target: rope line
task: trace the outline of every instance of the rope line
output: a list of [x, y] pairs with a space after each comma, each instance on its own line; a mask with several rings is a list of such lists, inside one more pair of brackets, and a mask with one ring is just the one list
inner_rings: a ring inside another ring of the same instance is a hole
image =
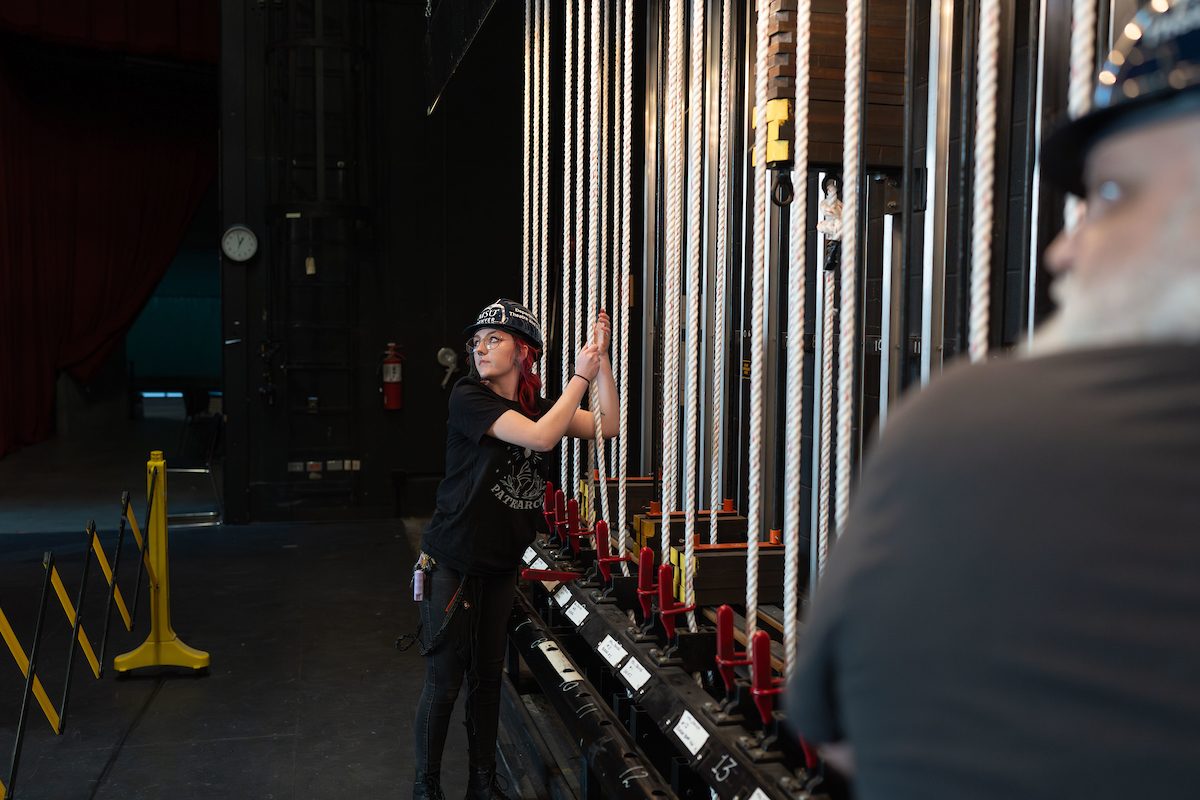
[[[550, 0], [542, 0], [542, 37], [541, 70], [542, 86], [541, 145], [540, 162], [541, 166], [540, 225], [540, 258], [538, 272], [538, 287], [539, 295], [537, 317], [548, 330], [548, 317], [550, 310], [548, 300], [548, 287], [550, 274], [549, 253], [549, 185], [550, 137], [549, 126], [551, 106], [550, 77]], [[543, 346], [539, 359], [538, 373], [542, 383], [540, 391], [542, 397], [546, 396], [548, 387], [547, 374], [547, 349], [545, 345], [545, 331], [543, 331]]]
[[[584, 124], [585, 98], [586, 46], [587, 30], [582, 13], [576, 27], [575, 139], [575, 180], [574, 247], [575, 251], [573, 328], [570, 348], [573, 355], [582, 344], [583, 314], [584, 226], [585, 211], [584, 180], [585, 129]], [[565, 495], [577, 497], [582, 445], [581, 440], [572, 438], [572, 474], [570, 487], [564, 487]]]
[[682, 50], [683, 9], [681, 0], [670, 0], [668, 16], [668, 66], [666, 88], [666, 154], [668, 161], [666, 203], [667, 223], [664, 286], [664, 391], [663, 460], [662, 491], [661, 564], [669, 563], [671, 513], [677, 509], [679, 414], [678, 398], [679, 380], [679, 285], [681, 266], [681, 162], [684, 156], [681, 145], [681, 127], [683, 79]]
[[[572, 309], [570, 292], [572, 271], [571, 233], [572, 223], [573, 194], [576, 190], [572, 168], [572, 147], [573, 139], [572, 116], [566, 106], [571, 95], [574, 78], [573, 67], [574, 52], [573, 47], [574, 3], [565, 3], [564, 61], [563, 168], [563, 189], [562, 276], [560, 283], [562, 322], [560, 339], [561, 343], [561, 385], [564, 392], [573, 375], [570, 364], [571, 351]], [[564, 446], [560, 460], [560, 488], [566, 493], [569, 479], [569, 463]]]
[[853, 396], [857, 334], [856, 304], [857, 296], [857, 264], [859, 205], [859, 157], [862, 123], [860, 112], [862, 93], [862, 45], [864, 26], [863, 0], [848, 0], [846, 18], [845, 117], [843, 139], [843, 202], [841, 232], [839, 345], [838, 350], [836, 462], [835, 483], [835, 535], [841, 535], [848, 511], [850, 489], [854, 400]]
[[821, 454], [818, 487], [819, 494], [818, 507], [817, 579], [823, 575], [829, 551], [832, 447], [833, 361], [833, 343], [834, 309], [836, 297], [836, 278], [832, 270], [824, 270], [822, 292], [822, 353], [820, 398]]
[[531, 108], [531, 56], [532, 40], [531, 7], [534, 0], [526, 0], [524, 8], [523, 123], [523, 199], [522, 303], [527, 306], [530, 304], [531, 261], [531, 238], [530, 234], [531, 216], [531, 175], [532, 163], [531, 140], [532, 131]]
[[996, 115], [996, 105], [998, 89], [998, 61], [1000, 30], [1000, 0], [981, 0], [978, 60], [977, 65], [977, 93], [974, 156], [972, 223], [972, 250], [969, 327], [969, 352], [972, 363], [986, 360], [989, 341], [990, 292], [994, 206]]
[[[622, 99], [621, 122], [621, 183], [620, 276], [621, 296], [617, 309], [620, 350], [620, 386], [618, 480], [618, 507], [619, 549], [622, 557], [628, 552], [627, 527], [628, 417], [629, 382], [629, 305], [631, 246], [631, 181], [632, 103], [633, 13], [633, 0], [619, 0], [624, 16], [621, 52], [621, 90]], [[629, 576], [629, 567], [627, 561], [621, 561], [622, 575]]]
[[769, 251], [767, 240], [767, 218], [769, 211], [767, 200], [766, 132], [768, 37], [769, 4], [764, 0], [758, 0], [754, 103], [756, 108], [754, 180], [753, 189], [754, 210], [750, 342], [751, 378], [748, 489], [748, 526], [746, 564], [746, 636], [748, 641], [757, 628], [758, 582], [758, 546], [761, 533], [762, 458], [763, 444], [763, 340], [765, 280]]
[[[685, 520], [685, 556], [682, 568], [685, 588], [684, 605], [694, 605], [695, 533], [699, 476], [699, 378], [700, 356], [700, 290], [702, 230], [702, 170], [704, 35], [704, 0], [692, 0], [691, 11], [688, 105], [688, 247], [686, 297], [686, 358], [684, 500]], [[694, 611], [686, 614], [689, 630], [697, 631]]]
[[[599, 31], [599, 56], [597, 78], [601, 87], [601, 95], [600, 212], [601, 226], [600, 251], [597, 255], [599, 270], [592, 313], [596, 319], [600, 308], [608, 308], [606, 290], [611, 264], [609, 260], [611, 228], [609, 219], [611, 210], [610, 200], [612, 155], [610, 114], [611, 98], [610, 82], [612, 58], [612, 49], [609, 35], [612, 21], [611, 4], [603, 4], [603, 23]], [[597, 380], [591, 386], [592, 395], [591, 402], [594, 418], [598, 483], [592, 495], [593, 501], [589, 506], [594, 510], [599, 509], [604, 520], [611, 520], [607, 487], [608, 444], [602, 430], [603, 416], [606, 411], [600, 402], [599, 385]], [[601, 552], [606, 555], [610, 554], [610, 541], [605, 541]]]
[[[588, 279], [587, 332], [589, 339], [597, 320], [600, 297], [600, 273], [603, 254], [600, 199], [601, 181], [601, 155], [605, 148], [600, 138], [603, 93], [601, 85], [601, 3], [597, 0], [591, 7], [590, 78], [592, 90], [589, 102], [589, 146], [588, 249]], [[602, 426], [603, 410], [600, 403], [599, 380], [591, 382], [589, 404], [593, 415], [594, 431], [593, 448], [602, 486], [605, 467]], [[597, 503], [597, 486], [589, 461], [588, 477], [590, 501], [588, 505], [593, 528], [599, 507], [602, 502], [607, 517], [607, 491], [599, 491], [601, 503]]]
[[716, 258], [713, 295], [714, 316], [711, 400], [712, 415], [710, 481], [710, 525], [709, 542], [715, 544], [718, 540], [718, 512], [723, 500], [722, 488], [725, 356], [728, 249], [729, 156], [730, 139], [730, 91], [732, 0], [722, 0], [722, 29], [718, 108], [718, 149]]
[[[1074, 120], [1089, 111], [1095, 68], [1096, 33], [1097, 23], [1097, 0], [1073, 0], [1068, 91], [1068, 114]], [[1073, 230], [1082, 220], [1085, 209], [1082, 201], [1073, 196], [1068, 196], [1065, 207], [1064, 221], [1067, 231]]]
[[793, 201], [790, 207], [789, 240], [792, 252], [789, 269], [787, 339], [787, 394], [785, 434], [785, 488], [783, 538], [785, 548], [784, 619], [785, 674], [790, 676], [795, 660], [799, 611], [799, 560], [802, 460], [804, 344], [807, 260], [806, 245], [809, 107], [809, 84], [811, 36], [810, 21], [812, 0], [799, 0], [797, 8], [796, 87], [794, 123]]
[[544, 61], [542, 50], [542, 9], [546, 0], [533, 0], [533, 17], [531, 30], [533, 39], [532, 108], [532, 177], [533, 187], [531, 201], [533, 205], [532, 218], [532, 253], [530, 290], [527, 305], [537, 319], [541, 319], [539, 302], [543, 258], [541, 250], [542, 245], [543, 199], [542, 189], [544, 164], [542, 142], [542, 80]]

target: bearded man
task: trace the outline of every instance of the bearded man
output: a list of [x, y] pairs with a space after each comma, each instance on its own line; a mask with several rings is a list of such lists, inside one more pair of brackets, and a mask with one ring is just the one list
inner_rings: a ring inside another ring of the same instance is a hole
[[788, 692], [788, 717], [796, 733], [821, 744], [829, 761], [852, 774], [858, 800], [1200, 797], [1200, 0], [1156, 0], [1137, 15], [1100, 75], [1094, 111], [1060, 131], [1044, 146], [1043, 175], [1086, 199], [1086, 217], [1046, 251], [1059, 310], [1035, 335], [1029, 355], [949, 370], [898, 413], [865, 468], [855, 503], [816, 595]]

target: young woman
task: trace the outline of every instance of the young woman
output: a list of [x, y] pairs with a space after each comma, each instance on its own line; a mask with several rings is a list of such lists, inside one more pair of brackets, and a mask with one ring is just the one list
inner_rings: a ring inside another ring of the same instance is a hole
[[423, 583], [420, 644], [428, 666], [415, 720], [416, 768], [413, 797], [441, 800], [440, 769], [449, 718], [464, 677], [467, 683], [466, 714], [470, 772], [467, 798], [505, 798], [495, 781], [499, 693], [507, 625], [522, 555], [542, 521], [541, 508], [551, 452], [565, 435], [592, 439], [594, 430], [593, 414], [578, 407], [592, 382], [598, 382], [604, 436], [617, 433], [617, 396], [608, 355], [610, 321], [601, 311], [590, 342], [579, 351], [569, 383], [554, 404], [539, 396], [540, 380], [533, 370], [543, 344], [539, 321], [521, 304], [502, 298], [484, 309], [466, 331], [471, 374], [457, 382], [450, 395], [445, 477], [438, 490], [436, 511], [423, 536], [416, 580]]

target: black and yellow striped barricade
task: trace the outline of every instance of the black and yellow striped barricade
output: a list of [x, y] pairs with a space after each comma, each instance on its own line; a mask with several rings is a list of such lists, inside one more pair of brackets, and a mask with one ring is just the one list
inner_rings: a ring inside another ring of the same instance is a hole
[[116, 657], [112, 665], [119, 674], [136, 669], [155, 666], [176, 666], [199, 670], [206, 669], [210, 664], [210, 654], [191, 647], [181, 641], [171, 626], [168, 557], [166, 466], [162, 451], [151, 451], [147, 467], [147, 483], [151, 507], [145, 540], [144, 559], [149, 581], [151, 625], [150, 633], [144, 643], [134, 650]]
[[55, 734], [61, 734], [62, 716], [54, 707], [37, 673], [37, 667], [43, 626], [53, 571], [53, 554], [48, 552], [44, 555], [43, 563], [46, 573], [41, 592], [32, 643], [28, 656], [20, 644], [19, 639], [4, 613], [0, 610], [0, 636], [4, 639], [13, 658], [26, 680], [24, 687], [7, 781], [0, 781], [0, 799], [6, 800], [13, 796], [31, 698], [35, 698]]

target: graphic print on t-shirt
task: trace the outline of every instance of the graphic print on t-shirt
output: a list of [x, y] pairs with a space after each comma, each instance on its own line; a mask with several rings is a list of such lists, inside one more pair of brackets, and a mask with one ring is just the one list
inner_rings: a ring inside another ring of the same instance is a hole
[[491, 488], [492, 494], [508, 507], [520, 510], [533, 510], [542, 506], [545, 484], [539, 470], [544, 454], [529, 449], [510, 444], [507, 446], [508, 456], [506, 461], [498, 465], [495, 472], [496, 482]]

